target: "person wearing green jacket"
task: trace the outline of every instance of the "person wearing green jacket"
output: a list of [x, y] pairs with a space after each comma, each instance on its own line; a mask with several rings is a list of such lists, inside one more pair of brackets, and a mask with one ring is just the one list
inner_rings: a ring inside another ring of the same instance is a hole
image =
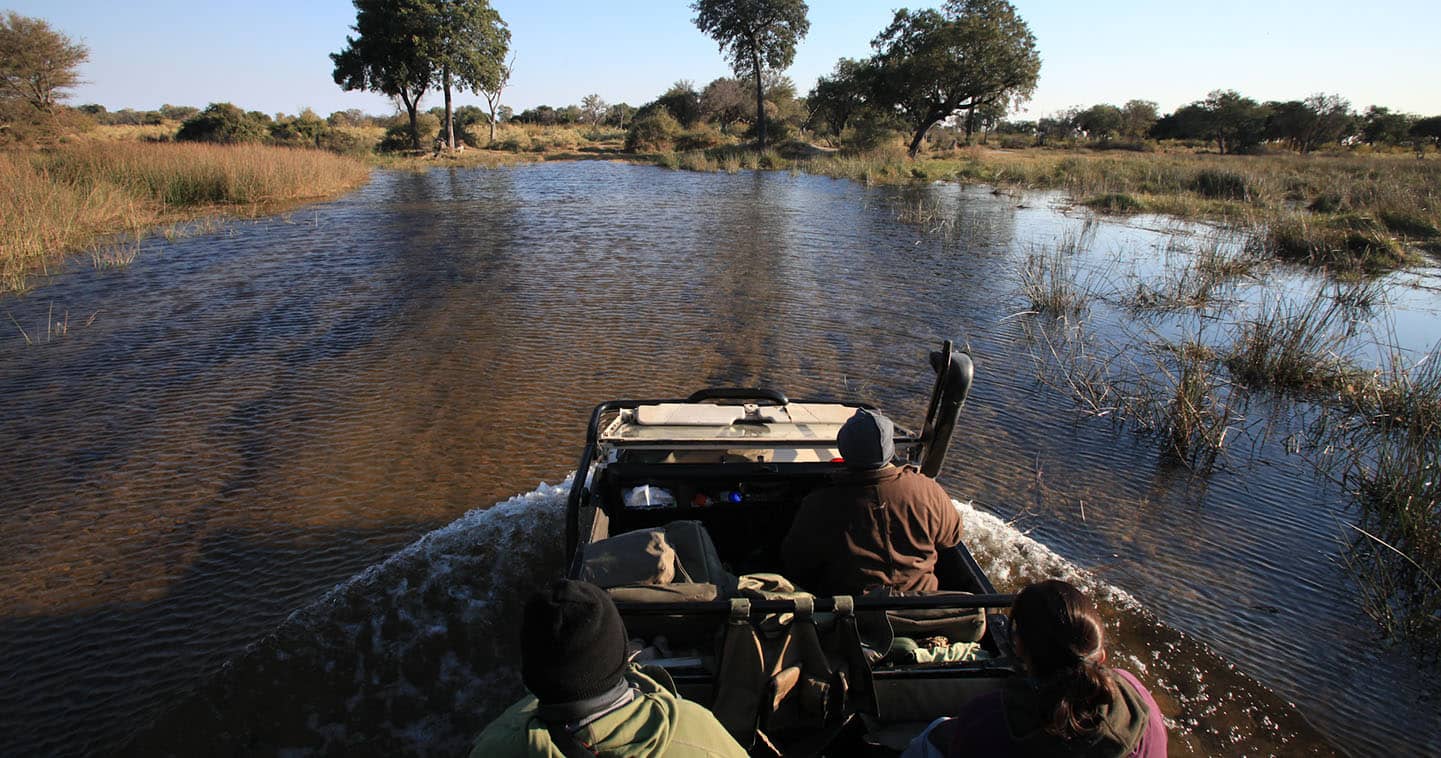
[[526, 603], [522, 628], [521, 658], [522, 680], [530, 694], [503, 713], [481, 733], [470, 754], [474, 758], [506, 758], [510, 756], [548, 756], [553, 758], [610, 757], [740, 758], [748, 755], [708, 710], [676, 695], [627, 662], [625, 654], [626, 634], [617, 609], [607, 593], [590, 583], [563, 579], [532, 595]]

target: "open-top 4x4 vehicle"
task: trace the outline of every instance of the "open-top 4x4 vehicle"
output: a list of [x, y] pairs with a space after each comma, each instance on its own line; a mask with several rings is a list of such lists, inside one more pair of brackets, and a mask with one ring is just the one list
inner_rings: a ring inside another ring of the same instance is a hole
[[[708, 389], [679, 400], [616, 400], [599, 404], [592, 416], [567, 508], [566, 541], [570, 577], [594, 582], [610, 591], [627, 625], [636, 662], [685, 697], [709, 708], [752, 755], [886, 754], [899, 750], [936, 717], [955, 714], [967, 700], [998, 688], [1017, 669], [1004, 615], [990, 611], [1010, 607], [1012, 596], [998, 594], [964, 544], [941, 552], [935, 571], [941, 589], [934, 593], [906, 595], [883, 590], [857, 596], [815, 597], [785, 578], [780, 550], [803, 498], [843, 470], [837, 443], [839, 429], [863, 403], [794, 401], [770, 389]], [[896, 428], [896, 457], [932, 477], [939, 473], [974, 373], [971, 359], [948, 341], [929, 357], [937, 378], [920, 433]]]

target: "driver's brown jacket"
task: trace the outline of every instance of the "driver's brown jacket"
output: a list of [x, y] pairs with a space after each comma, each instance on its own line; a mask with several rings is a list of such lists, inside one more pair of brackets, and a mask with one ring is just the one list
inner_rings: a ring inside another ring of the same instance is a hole
[[939, 585], [933, 573], [938, 550], [961, 544], [962, 521], [949, 495], [933, 480], [912, 467], [887, 466], [877, 470], [853, 470], [837, 476], [833, 484], [807, 495], [781, 547], [787, 576], [798, 586], [819, 595], [857, 594], [882, 586], [904, 591], [935, 591]]

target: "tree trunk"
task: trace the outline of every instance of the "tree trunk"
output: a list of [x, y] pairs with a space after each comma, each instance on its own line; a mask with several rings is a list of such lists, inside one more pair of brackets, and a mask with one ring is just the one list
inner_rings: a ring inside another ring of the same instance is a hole
[[910, 143], [908, 150], [908, 157], [912, 159], [916, 158], [921, 145], [930, 128], [937, 122], [933, 119], [918, 129]]
[[412, 148], [417, 151], [421, 149], [418, 127], [418, 116], [417, 111], [419, 98], [412, 100], [407, 92], [403, 91], [400, 94], [402, 102], [406, 108], [409, 121], [409, 129], [411, 138]]
[[758, 150], [763, 153], [766, 148], [766, 125], [761, 64], [758, 51], [752, 38], [752, 59], [754, 72], [757, 110]]
[[456, 146], [454, 132], [454, 123], [452, 105], [451, 76], [448, 65], [443, 70], [443, 81], [445, 116], [448, 149], [454, 153]]
[[489, 129], [489, 143], [493, 143], [495, 140], [496, 124], [496, 110], [492, 107]]

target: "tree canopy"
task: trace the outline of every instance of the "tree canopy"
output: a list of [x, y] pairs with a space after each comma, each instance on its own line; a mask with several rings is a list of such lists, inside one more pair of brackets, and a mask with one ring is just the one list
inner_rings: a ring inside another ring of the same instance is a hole
[[891, 24], [872, 43], [877, 52], [871, 60], [874, 101], [879, 105], [893, 109], [914, 130], [908, 153], [914, 157], [931, 126], [964, 110], [1004, 104], [1007, 108], [1028, 100], [1035, 88], [1041, 63], [1031, 30], [1007, 0], [948, 0], [940, 10], [898, 10]]
[[804, 0], [696, 0], [691, 7], [697, 13], [694, 22], [701, 31], [715, 39], [738, 77], [752, 80], [755, 88], [756, 118], [759, 149], [764, 150], [766, 142], [766, 124], [763, 73], [784, 70], [794, 59], [796, 45], [809, 31], [808, 7]]
[[45, 20], [23, 16], [11, 11], [0, 17], [0, 123], [0, 131], [8, 131], [18, 123], [46, 131], [53, 126], [56, 104], [67, 96], [67, 91], [80, 83], [78, 67], [88, 59], [87, 47], [54, 30]]

